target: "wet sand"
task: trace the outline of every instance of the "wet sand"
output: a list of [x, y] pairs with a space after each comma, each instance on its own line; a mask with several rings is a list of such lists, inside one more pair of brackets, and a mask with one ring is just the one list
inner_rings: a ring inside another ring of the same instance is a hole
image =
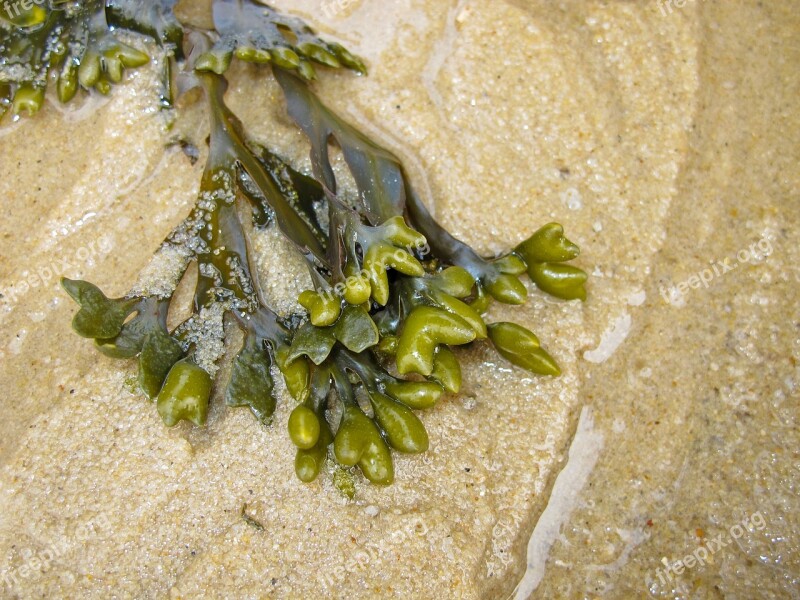
[[[491, 318], [518, 322], [534, 329], [565, 371], [557, 381], [528, 377], [482, 346], [463, 352], [465, 390], [423, 416], [432, 441], [429, 454], [396, 460], [397, 481], [389, 489], [362, 485], [350, 503], [325, 478], [310, 486], [294, 480], [292, 448], [284, 429], [291, 402], [284, 389], [273, 427], [264, 430], [247, 412], [215, 405], [205, 430], [165, 429], [153, 407], [131, 388], [136, 365], [99, 356], [68, 327], [74, 307], [55, 282], [59, 275], [91, 280], [112, 295], [125, 293], [165, 234], [189, 212], [202, 169], [169, 144], [182, 131], [201, 144], [207, 133], [200, 106], [189, 106], [171, 131], [155, 106], [153, 72], [137, 71], [108, 99], [67, 114], [50, 105], [38, 117], [0, 130], [0, 189], [7, 211], [0, 225], [0, 347], [3, 420], [0, 424], [0, 578], [9, 597], [309, 597], [510, 598], [580, 597], [798, 597], [798, 355], [800, 347], [798, 244], [800, 177], [798, 170], [800, 21], [790, 3], [691, 2], [680, 8], [648, 2], [392, 2], [333, 2], [301, 1], [274, 4], [297, 12], [368, 59], [370, 77], [323, 73], [316, 87], [329, 105], [401, 156], [442, 223], [487, 255], [510, 248], [543, 223], [558, 219], [584, 251], [578, 263], [592, 275], [586, 304], [553, 301], [532, 288], [525, 308], [492, 307]], [[308, 148], [288, 120], [275, 82], [253, 68], [237, 67], [231, 76], [230, 103], [255, 137], [306, 169]], [[274, 231], [253, 240], [268, 300], [289, 311], [303, 277], [289, 248]], [[266, 531], [253, 529], [240, 515], [244, 503]]]

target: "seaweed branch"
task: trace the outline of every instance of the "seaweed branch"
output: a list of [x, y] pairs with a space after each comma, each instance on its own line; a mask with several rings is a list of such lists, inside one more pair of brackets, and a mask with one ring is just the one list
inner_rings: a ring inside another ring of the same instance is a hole
[[[17, 16], [0, 27], [0, 109], [33, 113], [41, 106], [50, 73], [56, 79], [57, 96], [63, 103], [73, 99], [79, 88], [108, 93], [112, 84], [122, 82], [124, 69], [141, 67], [150, 57], [118, 41], [118, 32], [129, 29], [162, 46], [173, 64], [203, 90], [211, 131], [208, 156], [196, 202], [188, 217], [169, 233], [127, 296], [111, 299], [90, 282], [63, 280], [64, 288], [80, 307], [72, 327], [106, 356], [123, 359], [138, 357], [139, 385], [168, 427], [183, 421], [205, 426], [213, 387], [223, 388], [226, 406], [248, 408], [261, 423], [270, 426], [277, 404], [274, 376], [281, 376], [295, 403], [286, 427], [297, 450], [294, 469], [301, 482], [315, 481], [330, 456], [341, 469], [357, 468], [370, 483], [387, 484], [394, 480], [393, 452], [416, 454], [427, 451], [430, 442], [419, 412], [432, 409], [445, 394], [458, 394], [462, 383], [457, 347], [490, 342], [506, 360], [535, 374], [557, 376], [561, 370], [534, 333], [515, 323], [487, 323], [484, 316], [490, 301], [524, 304], [528, 290], [520, 278], [525, 272], [541, 291], [566, 300], [585, 299], [586, 273], [568, 263], [580, 254], [557, 223], [546, 225], [514, 249], [499, 257], [483, 257], [436, 222], [411, 184], [399, 159], [327, 108], [308, 85], [318, 66], [366, 72], [363, 62], [340, 45], [320, 38], [304, 23], [251, 0], [213, 0], [213, 31], [197, 31], [183, 24], [173, 15], [174, 0], [158, 0], [143, 7], [131, 0], [95, 0], [65, 11], [34, 10]], [[299, 172], [279, 156], [254, 140], [225, 102], [228, 68], [234, 58], [269, 68], [285, 94], [288, 112], [310, 141], [313, 177]], [[297, 298], [303, 310], [284, 319], [265, 301], [242, 216], [250, 215], [256, 230], [274, 223], [307, 264], [313, 285]], [[191, 316], [170, 332], [166, 320], [177, 287], [193, 262], [198, 268]], [[359, 190], [357, 207], [342, 200], [328, 150], [331, 143], [338, 144]], [[217, 377], [218, 363], [226, 350], [226, 324], [239, 326], [245, 337], [227, 382]], [[327, 211], [325, 227], [318, 217]]]

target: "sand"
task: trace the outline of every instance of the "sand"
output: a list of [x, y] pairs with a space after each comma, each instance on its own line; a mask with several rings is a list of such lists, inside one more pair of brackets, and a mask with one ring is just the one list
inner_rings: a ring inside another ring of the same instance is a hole
[[[800, 351], [797, 250], [800, 21], [790, 3], [688, 2], [682, 7], [654, 2], [419, 1], [279, 1], [276, 8], [293, 10], [367, 59], [370, 77], [324, 73], [316, 87], [329, 105], [399, 155], [442, 223], [487, 255], [508, 249], [541, 225], [557, 218], [584, 252], [577, 262], [592, 275], [587, 303], [554, 301], [532, 288], [525, 308], [492, 307], [492, 320], [513, 320], [534, 329], [565, 371], [558, 380], [529, 377], [484, 347], [463, 351], [465, 390], [423, 415], [432, 443], [428, 454], [396, 460], [396, 481], [389, 489], [361, 484], [350, 502], [324, 476], [311, 486], [299, 483], [292, 472], [293, 450], [284, 429], [292, 403], [284, 389], [273, 426], [264, 429], [244, 409], [225, 409], [217, 398], [206, 429], [165, 428], [153, 407], [131, 385], [136, 365], [99, 356], [68, 327], [75, 307], [57, 285], [57, 276], [89, 279], [114, 296], [126, 293], [162, 239], [192, 207], [202, 169], [171, 144], [182, 133], [201, 145], [207, 133], [201, 105], [189, 105], [171, 129], [154, 101], [154, 71], [132, 72], [110, 98], [67, 109], [49, 105], [35, 118], [0, 129], [0, 192], [6, 211], [0, 226], [0, 408], [0, 572], [4, 597], [137, 598], [481, 598], [708, 597], [753, 598], [798, 597], [798, 355]], [[257, 139], [306, 170], [308, 148], [287, 118], [276, 83], [255, 68], [234, 68], [229, 102]], [[304, 280], [296, 259], [276, 231], [253, 239], [266, 297], [281, 310], [290, 311]], [[241, 517], [244, 504], [263, 532]]]

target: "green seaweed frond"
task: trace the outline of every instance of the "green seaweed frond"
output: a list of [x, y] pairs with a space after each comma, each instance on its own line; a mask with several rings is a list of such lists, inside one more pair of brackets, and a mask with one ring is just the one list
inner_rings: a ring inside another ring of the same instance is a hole
[[[197, 426], [206, 424], [213, 386], [223, 386], [226, 406], [247, 408], [264, 427], [270, 425], [279, 402], [274, 377], [279, 374], [294, 402], [286, 427], [296, 449], [295, 470], [301, 482], [315, 481], [327, 460], [334, 460], [334, 485], [350, 498], [356, 492], [352, 472], [360, 471], [369, 482], [387, 485], [395, 479], [393, 453], [421, 454], [431, 445], [422, 419], [445, 394], [459, 394], [462, 379], [458, 348], [490, 343], [507, 361], [537, 375], [556, 376], [562, 371], [534, 333], [519, 324], [486, 322], [485, 314], [491, 301], [517, 305], [526, 302], [525, 273], [540, 291], [565, 300], [585, 300], [586, 273], [569, 264], [580, 252], [557, 223], [549, 223], [502, 256], [483, 257], [436, 222], [411, 184], [400, 160], [326, 107], [307, 82], [314, 77], [313, 64], [365, 73], [364, 64], [340, 45], [320, 39], [305, 23], [250, 0], [213, 0], [214, 31], [199, 31], [179, 22], [172, 12], [174, 2], [163, 0], [141, 7], [132, 0], [82, 3], [76, 10], [32, 15], [26, 21], [3, 25], [0, 35], [0, 99], [16, 113], [41, 106], [48, 71], [56, 72], [60, 99], [68, 102], [80, 87], [105, 92], [122, 78], [122, 69], [143, 65], [149, 57], [117, 41], [116, 32], [127, 29], [149, 37], [163, 48], [203, 92], [210, 124], [209, 153], [195, 204], [186, 219], [168, 234], [136, 285], [122, 298], [109, 298], [89, 282], [63, 280], [63, 286], [80, 307], [72, 323], [77, 333], [95, 341], [96, 348], [107, 357], [138, 360], [138, 383], [168, 427], [185, 420]], [[226, 73], [233, 57], [259, 65], [276, 78], [285, 96], [288, 113], [310, 142], [313, 177], [299, 172], [276, 153], [253, 140], [225, 101]], [[304, 311], [282, 318], [264, 299], [247, 231], [274, 224], [307, 264], [313, 286], [297, 298]], [[170, 331], [166, 321], [176, 289], [192, 263], [198, 268], [191, 316]], [[356, 207], [342, 200], [329, 153], [331, 141], [338, 145], [359, 191]], [[220, 381], [216, 371], [226, 348], [226, 323], [238, 326], [245, 338], [233, 361], [229, 381]]]

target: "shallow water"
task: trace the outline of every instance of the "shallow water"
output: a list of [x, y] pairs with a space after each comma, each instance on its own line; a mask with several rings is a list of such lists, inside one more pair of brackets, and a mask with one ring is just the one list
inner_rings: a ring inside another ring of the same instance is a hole
[[[370, 0], [333, 3], [275, 1], [339, 37], [370, 63], [369, 78], [325, 73], [317, 87], [329, 105], [401, 156], [444, 225], [489, 255], [512, 246], [542, 224], [557, 218], [584, 251], [578, 263], [593, 275], [587, 304], [554, 302], [534, 290], [525, 308], [494, 307], [491, 317], [531, 325], [565, 370], [560, 380], [530, 379], [481, 348], [465, 352], [465, 392], [424, 415], [433, 448], [426, 456], [398, 459], [396, 484], [386, 490], [363, 486], [350, 504], [325, 480], [307, 487], [293, 480], [291, 443], [283, 433], [290, 403], [286, 396], [272, 429], [264, 431], [246, 412], [215, 408], [205, 431], [165, 430], [153, 407], [127, 389], [134, 367], [98, 356], [68, 329], [73, 307], [55, 283], [59, 275], [89, 279], [111, 294], [125, 293], [165, 234], [182, 219], [194, 200], [203, 160], [192, 166], [179, 150], [162, 150], [171, 137], [151, 95], [152, 73], [136, 72], [106, 103], [65, 116], [53, 107], [0, 135], [0, 188], [7, 212], [0, 224], [0, 346], [3, 419], [0, 423], [0, 575], [12, 596], [126, 597], [277, 596], [506, 598], [520, 584], [519, 597], [798, 597], [798, 354], [800, 350], [797, 251], [800, 21], [791, 3], [691, 2], [681, 9], [654, 2], [381, 2]], [[286, 117], [276, 85], [253, 69], [239, 67], [233, 77], [229, 102], [255, 136], [305, 168], [308, 151]], [[286, 311], [302, 285], [290, 249], [272, 231], [254, 241], [267, 297]], [[174, 129], [202, 141], [208, 131], [199, 107], [188, 107]], [[244, 502], [267, 531], [254, 531], [239, 516]]]

